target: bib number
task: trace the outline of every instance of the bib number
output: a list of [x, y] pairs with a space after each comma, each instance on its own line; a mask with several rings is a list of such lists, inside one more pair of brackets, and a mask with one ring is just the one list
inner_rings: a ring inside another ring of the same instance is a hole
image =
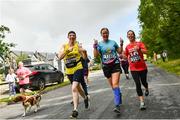
[[67, 68], [71, 68], [76, 66], [77, 65], [76, 58], [77, 57], [73, 57], [66, 59], [66, 63], [65, 64]]
[[133, 51], [135, 52], [130, 53], [130, 58], [131, 62], [134, 62], [132, 63], [140, 61], [141, 59], [137, 51]]
[[103, 55], [104, 62], [103, 63], [103, 64], [108, 65], [113, 65], [114, 64], [116, 59], [115, 59], [114, 55], [110, 54], [107, 54]]

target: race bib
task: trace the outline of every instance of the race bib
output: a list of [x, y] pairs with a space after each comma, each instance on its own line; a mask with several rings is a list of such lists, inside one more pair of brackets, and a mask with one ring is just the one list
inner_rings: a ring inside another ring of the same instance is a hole
[[133, 61], [133, 63], [141, 60], [141, 59], [138, 52], [136, 51], [134, 51], [130, 53], [130, 59], [132, 63]]
[[104, 62], [102, 63], [109, 65], [114, 64], [115, 60], [115, 58], [113, 54], [104, 54], [103, 57]]
[[67, 57], [66, 62], [65, 64], [67, 68], [71, 68], [76, 66], [77, 65], [76, 58], [77, 57], [70, 57], [72, 58], [68, 58]]

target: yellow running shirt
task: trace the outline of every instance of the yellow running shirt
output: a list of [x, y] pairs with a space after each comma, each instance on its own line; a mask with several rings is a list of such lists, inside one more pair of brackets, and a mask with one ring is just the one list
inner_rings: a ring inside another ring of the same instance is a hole
[[[83, 68], [81, 61], [80, 62], [81, 54], [79, 53], [79, 49], [78, 44], [76, 41], [73, 47], [73, 51], [66, 54], [64, 58], [64, 62], [66, 67], [66, 74], [75, 74], [73, 73], [80, 69], [84, 69]], [[64, 51], [67, 51], [69, 48], [70, 47], [68, 43], [66, 44], [65, 45]], [[77, 65], [74, 65], [73, 67], [73, 63], [77, 63]], [[67, 67], [68, 64], [70, 67]]]

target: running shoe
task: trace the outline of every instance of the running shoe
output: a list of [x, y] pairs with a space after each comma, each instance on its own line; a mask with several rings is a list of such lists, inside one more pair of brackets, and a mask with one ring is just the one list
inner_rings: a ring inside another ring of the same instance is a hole
[[145, 96], [148, 96], [149, 94], [149, 90], [147, 90], [149, 89], [145, 90]]
[[90, 102], [88, 96], [87, 96], [85, 100], [84, 98], [85, 109], [89, 109], [90, 106]]
[[77, 118], [78, 116], [78, 111], [77, 110], [73, 110], [72, 113], [73, 114], [69, 117], [72, 118]]
[[129, 75], [126, 75], [126, 79], [129, 79]]
[[141, 101], [140, 104], [140, 110], [145, 110], [146, 108], [144, 101]]
[[112, 110], [115, 112], [120, 114], [120, 105], [118, 105]]

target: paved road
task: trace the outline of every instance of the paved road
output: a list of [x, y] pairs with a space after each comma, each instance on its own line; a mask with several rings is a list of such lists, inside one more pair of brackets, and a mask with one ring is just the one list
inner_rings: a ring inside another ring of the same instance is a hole
[[[147, 106], [148, 106], [147, 110], [143, 111], [139, 111], [139, 104], [136, 93], [135, 88], [134, 82], [131, 77], [131, 80], [126, 80], [124, 75], [122, 75], [121, 84], [122, 91], [123, 95], [123, 104], [121, 108], [121, 115], [117, 115], [112, 111], [113, 107], [113, 96], [112, 91], [109, 86], [106, 80], [103, 76], [102, 72], [94, 73], [90, 76], [91, 81], [90, 88], [89, 87], [91, 98], [91, 110], [85, 110], [84, 108], [83, 99], [80, 100], [79, 111], [79, 118], [96, 119], [102, 118], [103, 119], [117, 119], [121, 118], [126, 119], [134, 119], [132, 118], [140, 119], [147, 118], [151, 119], [156, 118], [158, 119], [163, 118], [169, 119], [170, 118], [174, 119], [175, 118], [180, 118], [180, 77], [167, 73], [160, 69], [155, 67], [151, 64], [148, 64], [148, 80], [150, 88], [150, 95], [145, 98]], [[34, 119], [38, 118], [41, 119], [63, 119], [69, 118], [70, 113], [71, 115], [72, 106], [70, 103], [72, 98], [70, 91], [70, 86], [66, 86], [47, 93], [43, 95], [43, 98], [41, 102], [41, 107], [37, 113], [30, 112], [25, 118]], [[14, 105], [9, 105], [1, 109], [0, 110], [0, 118], [15, 118], [17, 119], [22, 118], [21, 116], [23, 112], [23, 107], [19, 104], [12, 104]]]

